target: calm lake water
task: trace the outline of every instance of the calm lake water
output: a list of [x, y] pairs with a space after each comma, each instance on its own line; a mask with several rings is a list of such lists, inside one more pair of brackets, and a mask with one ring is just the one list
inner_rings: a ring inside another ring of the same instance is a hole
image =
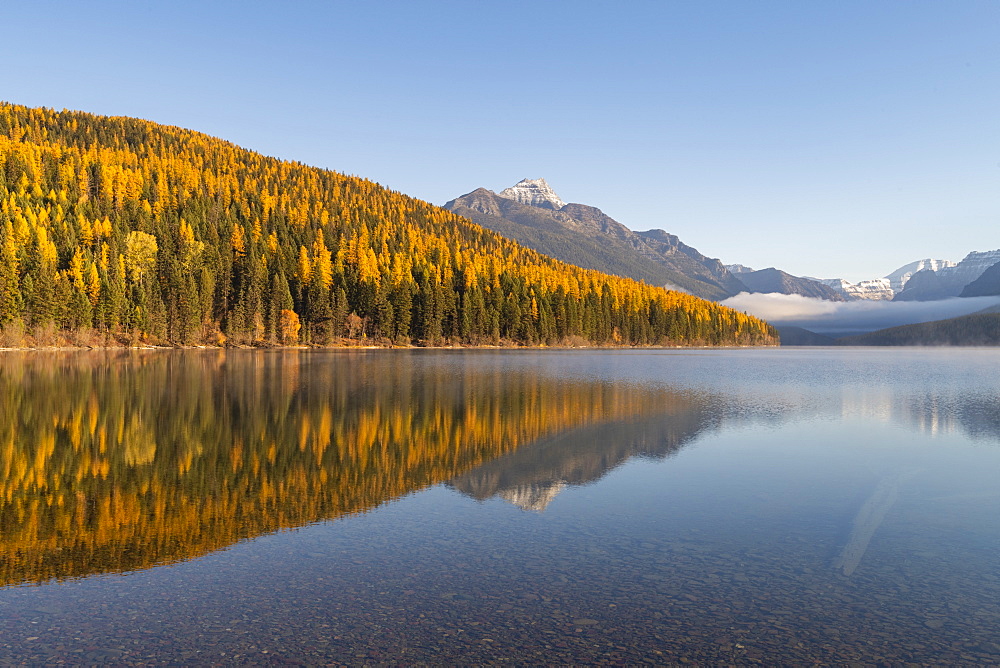
[[997, 664], [1000, 659], [1000, 350], [868, 349], [772, 349], [669, 351], [448, 351], [0, 353], [0, 663], [206, 664], [615, 663], [876, 663]]

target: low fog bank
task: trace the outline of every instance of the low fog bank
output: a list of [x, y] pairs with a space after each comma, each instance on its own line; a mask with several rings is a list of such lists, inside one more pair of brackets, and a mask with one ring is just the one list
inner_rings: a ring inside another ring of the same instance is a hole
[[850, 302], [833, 302], [796, 295], [773, 293], [741, 293], [719, 303], [766, 320], [774, 325], [799, 327], [818, 333], [836, 336], [851, 333], [865, 333], [885, 328], [952, 318], [970, 314], [1000, 304], [999, 297], [951, 298], [937, 301], [921, 302], [897, 302], [861, 300]]

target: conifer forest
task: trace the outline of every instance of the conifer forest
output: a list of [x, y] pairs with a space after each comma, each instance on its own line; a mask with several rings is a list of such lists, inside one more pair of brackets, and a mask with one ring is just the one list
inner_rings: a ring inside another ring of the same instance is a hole
[[1, 103], [0, 108], [0, 346], [85, 345], [573, 345], [769, 345], [778, 341], [773, 327], [751, 316], [692, 296], [562, 263], [523, 247], [443, 209], [360, 178], [269, 157], [196, 132], [140, 120]]

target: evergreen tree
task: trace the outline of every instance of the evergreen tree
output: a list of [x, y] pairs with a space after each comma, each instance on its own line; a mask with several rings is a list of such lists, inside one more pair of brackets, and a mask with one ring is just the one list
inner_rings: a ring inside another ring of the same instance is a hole
[[350, 334], [402, 343], [557, 343], [579, 339], [623, 345], [706, 343], [768, 344], [776, 341], [774, 330], [759, 320], [703, 300], [557, 262], [507, 240], [441, 208], [386, 190], [366, 180], [265, 157], [201, 134], [142, 121], [0, 104], [0, 323], [22, 321], [27, 328], [43, 334], [55, 326], [71, 330], [96, 326], [110, 338], [171, 343], [220, 342], [223, 330], [233, 343], [276, 343], [300, 326], [299, 340], [324, 345]]
[[293, 310], [294, 304], [288, 282], [283, 272], [279, 270], [273, 276], [267, 302], [266, 339], [269, 343], [277, 343], [282, 341], [282, 312]]
[[23, 307], [23, 299], [19, 283], [18, 268], [18, 260], [13, 230], [9, 217], [4, 216], [0, 222], [0, 327], [16, 322], [21, 322]]

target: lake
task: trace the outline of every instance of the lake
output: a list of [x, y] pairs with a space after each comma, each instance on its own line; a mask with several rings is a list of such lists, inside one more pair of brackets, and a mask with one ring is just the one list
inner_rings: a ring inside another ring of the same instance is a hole
[[0, 362], [0, 663], [226, 664], [597, 663], [878, 663], [995, 664], [1000, 661], [1000, 350], [806, 348], [713, 350], [501, 350], [5, 352]]

